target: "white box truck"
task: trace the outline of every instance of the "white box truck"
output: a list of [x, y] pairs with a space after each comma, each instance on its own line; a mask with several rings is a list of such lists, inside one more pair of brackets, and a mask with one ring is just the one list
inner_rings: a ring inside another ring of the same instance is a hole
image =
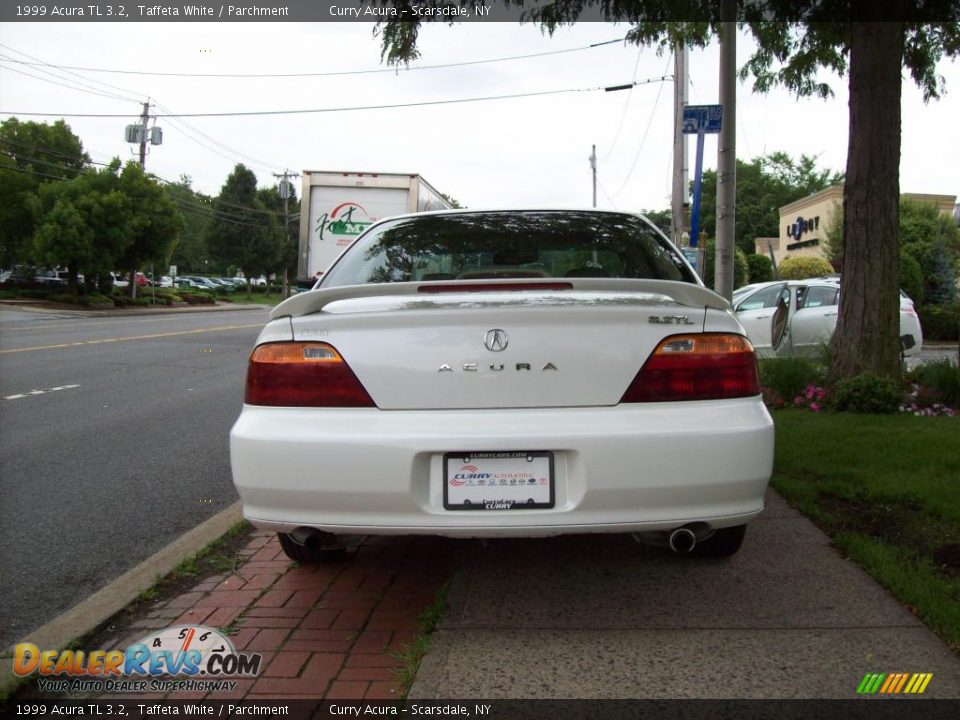
[[306, 279], [316, 277], [317, 273], [325, 271], [344, 249], [371, 224], [385, 217], [407, 213], [452, 208], [451, 204], [420, 176], [415, 174], [315, 171], [304, 171], [300, 223], [298, 277]]

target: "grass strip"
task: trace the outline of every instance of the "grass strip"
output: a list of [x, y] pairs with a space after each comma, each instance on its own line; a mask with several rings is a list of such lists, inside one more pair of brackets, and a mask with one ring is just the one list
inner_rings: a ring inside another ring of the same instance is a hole
[[956, 418], [903, 415], [819, 414], [795, 410], [776, 411], [777, 441], [773, 485], [788, 502], [816, 522], [842, 551], [857, 562], [955, 650], [960, 651], [960, 444], [960, 423]]

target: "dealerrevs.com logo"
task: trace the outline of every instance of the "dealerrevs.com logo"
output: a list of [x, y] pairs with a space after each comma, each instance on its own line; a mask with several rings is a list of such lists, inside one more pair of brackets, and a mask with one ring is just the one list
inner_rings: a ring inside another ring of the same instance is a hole
[[262, 657], [259, 653], [238, 653], [229, 638], [217, 630], [202, 626], [188, 625], [167, 628], [147, 636], [123, 650], [43, 650], [30, 642], [17, 644], [14, 649], [13, 670], [16, 675], [26, 677], [36, 673], [41, 691], [64, 692], [90, 691], [109, 692], [135, 692], [219, 690], [230, 690], [237, 684], [229, 678], [256, 677], [261, 669]]

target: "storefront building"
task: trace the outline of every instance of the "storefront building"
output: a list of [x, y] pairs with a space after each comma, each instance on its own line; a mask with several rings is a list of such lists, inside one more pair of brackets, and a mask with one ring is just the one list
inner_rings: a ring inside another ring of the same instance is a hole
[[[755, 252], [769, 256], [778, 264], [787, 257], [804, 256], [827, 257], [827, 231], [836, 216], [842, 212], [843, 200], [843, 185], [837, 185], [793, 202], [780, 208], [780, 233], [778, 238], [757, 238], [755, 242]], [[905, 193], [900, 198], [926, 203], [935, 203], [943, 214], [951, 217], [954, 213], [957, 195], [941, 195]]]

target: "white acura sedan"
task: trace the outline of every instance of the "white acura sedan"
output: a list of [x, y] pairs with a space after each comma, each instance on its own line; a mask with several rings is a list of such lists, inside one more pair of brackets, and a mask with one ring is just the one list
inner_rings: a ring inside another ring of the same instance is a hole
[[430, 534], [461, 537], [547, 536], [565, 533], [625, 532], [680, 552], [713, 557], [731, 556], [742, 544], [746, 524], [761, 512], [773, 461], [774, 425], [761, 399], [754, 350], [728, 302], [707, 289], [671, 243], [644, 217], [620, 212], [564, 211], [452, 211], [395, 217], [370, 226], [332, 265], [316, 289], [290, 298], [275, 308], [249, 359], [244, 408], [231, 433], [231, 468], [248, 519], [256, 526], [276, 530], [287, 554], [298, 561], [318, 561], [350, 534]]

